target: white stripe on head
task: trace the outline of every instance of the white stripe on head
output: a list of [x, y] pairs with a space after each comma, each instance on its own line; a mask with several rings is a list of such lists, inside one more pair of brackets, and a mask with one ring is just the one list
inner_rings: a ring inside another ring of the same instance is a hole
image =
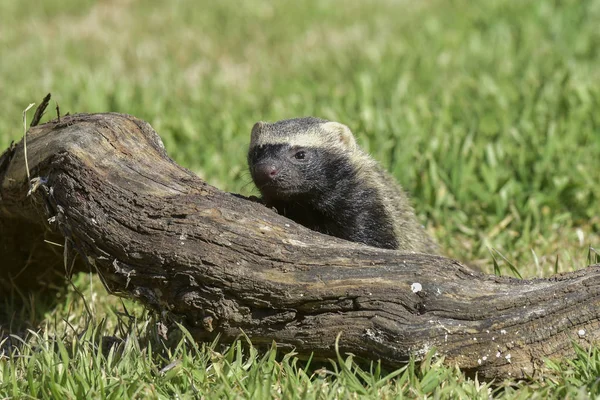
[[309, 117], [290, 120], [280, 121], [272, 124], [261, 122], [256, 123], [253, 128], [251, 137], [250, 148], [259, 146], [284, 144], [293, 147], [313, 147], [318, 148], [325, 147], [331, 149], [337, 149], [346, 152], [354, 152], [357, 148], [356, 142], [352, 133], [348, 127], [340, 123], [321, 120]]
[[270, 145], [274, 145], [285, 144], [291, 147], [322, 147], [325, 142], [316, 132], [314, 133], [302, 132], [295, 135], [284, 135], [274, 134], [270, 132], [264, 132], [252, 138], [251, 147]]

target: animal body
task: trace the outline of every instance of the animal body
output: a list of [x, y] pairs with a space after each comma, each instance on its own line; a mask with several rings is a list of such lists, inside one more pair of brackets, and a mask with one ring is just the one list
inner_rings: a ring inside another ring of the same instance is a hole
[[342, 124], [312, 117], [306, 117], [279, 121], [274, 123], [258, 122], [253, 126], [248, 156], [249, 168], [254, 182], [261, 193], [265, 204], [276, 209], [281, 214], [313, 230], [375, 247], [425, 253], [437, 253], [437, 246], [418, 221], [406, 195], [398, 183], [369, 156], [359, 148], [350, 129]]

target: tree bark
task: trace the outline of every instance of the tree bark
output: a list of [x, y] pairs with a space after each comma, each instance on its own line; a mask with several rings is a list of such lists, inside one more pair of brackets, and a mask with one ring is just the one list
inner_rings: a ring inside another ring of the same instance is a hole
[[[110, 292], [136, 299], [157, 310], [166, 310], [181, 317], [198, 340], [209, 340], [220, 334], [223, 341], [234, 340], [242, 330], [258, 345], [275, 340], [279, 346], [306, 355], [335, 356], [335, 338], [341, 331], [340, 350], [368, 359], [381, 359], [386, 366], [398, 366], [412, 355], [421, 356], [434, 347], [448, 362], [486, 378], [524, 377], [538, 373], [545, 359], [574, 355], [572, 341], [588, 346], [600, 336], [600, 265], [546, 279], [520, 280], [477, 273], [448, 258], [373, 248], [312, 232], [257, 203], [216, 189], [169, 159], [158, 136], [146, 122], [121, 114], [78, 114], [31, 128], [27, 137], [28, 162], [34, 184], [30, 188], [25, 167], [23, 143], [10, 147], [0, 158], [0, 224], [2, 263], [0, 278], [5, 287], [12, 285], [28, 286], [44, 273], [55, 270], [64, 276], [64, 264], [71, 248], [85, 264], [99, 273]], [[67, 244], [66, 252], [43, 240]]]

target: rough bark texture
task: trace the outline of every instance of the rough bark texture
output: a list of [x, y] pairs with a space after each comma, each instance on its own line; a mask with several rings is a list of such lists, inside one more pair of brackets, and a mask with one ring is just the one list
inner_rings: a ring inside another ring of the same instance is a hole
[[304, 354], [333, 355], [336, 335], [341, 332], [340, 350], [395, 366], [434, 347], [449, 362], [487, 378], [527, 376], [539, 371], [545, 357], [556, 358], [572, 355], [572, 340], [584, 345], [596, 341], [600, 334], [600, 265], [547, 279], [521, 280], [478, 274], [448, 258], [371, 248], [312, 232], [247, 199], [219, 191], [168, 158], [159, 138], [149, 125], [131, 116], [116, 114], [79, 114], [34, 127], [28, 133], [28, 161], [34, 183], [30, 197], [22, 143], [7, 150], [0, 158], [0, 247], [2, 254], [0, 277], [5, 288], [12, 284], [26, 286], [53, 270], [64, 274], [63, 251], [42, 239], [68, 244], [86, 264], [100, 273], [111, 292], [138, 299], [153, 308], [182, 316], [197, 339], [212, 339], [220, 332], [224, 341], [233, 340], [242, 330], [257, 344], [275, 342], [280, 346]]

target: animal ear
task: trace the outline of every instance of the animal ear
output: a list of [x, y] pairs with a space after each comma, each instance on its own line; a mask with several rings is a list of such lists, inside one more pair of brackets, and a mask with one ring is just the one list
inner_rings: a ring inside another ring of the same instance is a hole
[[251, 134], [251, 143], [254, 143], [258, 138], [265, 124], [263, 121], [258, 121], [260, 122], [255, 123], [252, 129]]
[[341, 144], [346, 148], [350, 150], [355, 150], [357, 147], [356, 141], [353, 134], [349, 128], [345, 125], [337, 122], [326, 122], [321, 127], [327, 131], [334, 134], [338, 137]]

